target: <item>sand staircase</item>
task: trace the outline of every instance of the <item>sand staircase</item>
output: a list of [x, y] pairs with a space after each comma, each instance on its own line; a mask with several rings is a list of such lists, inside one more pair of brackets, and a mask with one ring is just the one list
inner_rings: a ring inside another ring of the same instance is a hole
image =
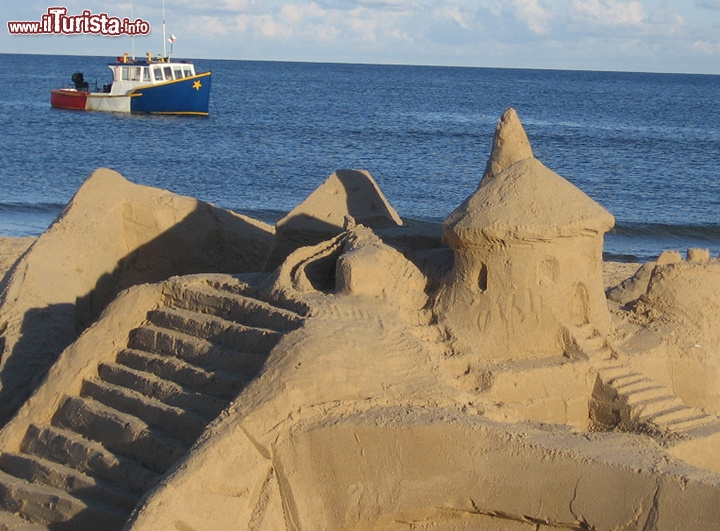
[[610, 347], [591, 325], [587, 324], [570, 331], [575, 342], [597, 369], [597, 376], [592, 396], [590, 400], [590, 417], [598, 425], [607, 428], [619, 428], [623, 430], [665, 434], [691, 434], [694, 429], [715, 426], [720, 430], [720, 423], [716, 417], [707, 414], [697, 408], [686, 405], [671, 390], [616, 359]]
[[599, 421], [605, 415], [604, 420], [608, 420], [607, 415], [609, 411], [613, 422], [617, 422], [620, 427], [679, 434], [688, 432], [693, 429], [718, 423], [717, 418], [707, 414], [698, 408], [686, 405], [666, 387], [659, 384], [648, 377], [622, 364], [610, 364], [598, 368], [598, 375], [592, 401], [595, 420]]
[[164, 306], [149, 312], [145, 323], [131, 332], [127, 344], [117, 355], [115, 362], [99, 362], [95, 377], [83, 379], [79, 396], [66, 396], [48, 424], [31, 423], [18, 451], [0, 453], [0, 530], [118, 530], [122, 527], [142, 495], [185, 454], [211, 421], [229, 404], [261, 368], [269, 352], [284, 334], [302, 325], [302, 316], [242, 294], [241, 284], [213, 282], [193, 277], [184, 284], [177, 280]]

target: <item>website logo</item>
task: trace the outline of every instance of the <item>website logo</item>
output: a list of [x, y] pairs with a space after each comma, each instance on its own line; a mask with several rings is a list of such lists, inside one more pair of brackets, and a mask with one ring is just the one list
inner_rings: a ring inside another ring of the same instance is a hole
[[7, 21], [8, 32], [13, 35], [64, 35], [89, 34], [109, 36], [136, 35], [146, 35], [150, 33], [151, 27], [148, 21], [138, 18], [131, 22], [128, 17], [122, 18], [110, 16], [106, 13], [92, 14], [89, 10], [85, 10], [79, 15], [68, 15], [67, 7], [50, 7], [41, 17], [41, 21]]

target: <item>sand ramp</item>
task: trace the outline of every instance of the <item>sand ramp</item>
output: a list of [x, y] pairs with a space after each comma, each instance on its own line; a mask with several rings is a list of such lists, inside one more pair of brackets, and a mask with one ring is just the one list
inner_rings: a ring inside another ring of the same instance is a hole
[[0, 529], [16, 530], [55, 529], [79, 530], [120, 529], [143, 494], [186, 453], [208, 425], [260, 370], [269, 352], [285, 333], [302, 325], [303, 318], [297, 314], [242, 294], [242, 283], [191, 277], [189, 281], [171, 280], [163, 306], [148, 311], [146, 321], [130, 332], [126, 347], [120, 350], [113, 361], [99, 361], [93, 376], [83, 378], [79, 394], [66, 394], [49, 423], [31, 422], [18, 449], [4, 448], [0, 460]]

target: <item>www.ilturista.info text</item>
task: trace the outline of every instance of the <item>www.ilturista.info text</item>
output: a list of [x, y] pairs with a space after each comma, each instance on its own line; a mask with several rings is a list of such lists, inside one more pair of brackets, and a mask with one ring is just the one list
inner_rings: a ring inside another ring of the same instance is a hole
[[110, 36], [133, 35], [149, 35], [151, 27], [149, 23], [139, 18], [131, 22], [127, 17], [121, 18], [110, 16], [105, 13], [93, 14], [88, 10], [84, 10], [80, 15], [68, 15], [66, 7], [52, 7], [47, 9], [47, 13], [43, 14], [40, 21], [7, 21], [8, 30], [10, 34], [24, 35], [71, 34], [93, 34]]

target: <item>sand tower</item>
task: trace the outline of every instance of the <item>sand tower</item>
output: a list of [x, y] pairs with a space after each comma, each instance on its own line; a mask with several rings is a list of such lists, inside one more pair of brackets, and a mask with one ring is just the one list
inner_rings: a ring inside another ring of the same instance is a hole
[[527, 136], [514, 110], [507, 109], [498, 123], [488, 164], [478, 189], [448, 217], [443, 226], [444, 238], [454, 251], [454, 266], [448, 282], [437, 298], [437, 313], [456, 338], [461, 348], [483, 353], [484, 357], [505, 359], [559, 356], [567, 349], [565, 328], [590, 324], [603, 334], [608, 331], [609, 319], [602, 283], [602, 256], [603, 234], [615, 224], [613, 216], [579, 189], [534, 158]]

